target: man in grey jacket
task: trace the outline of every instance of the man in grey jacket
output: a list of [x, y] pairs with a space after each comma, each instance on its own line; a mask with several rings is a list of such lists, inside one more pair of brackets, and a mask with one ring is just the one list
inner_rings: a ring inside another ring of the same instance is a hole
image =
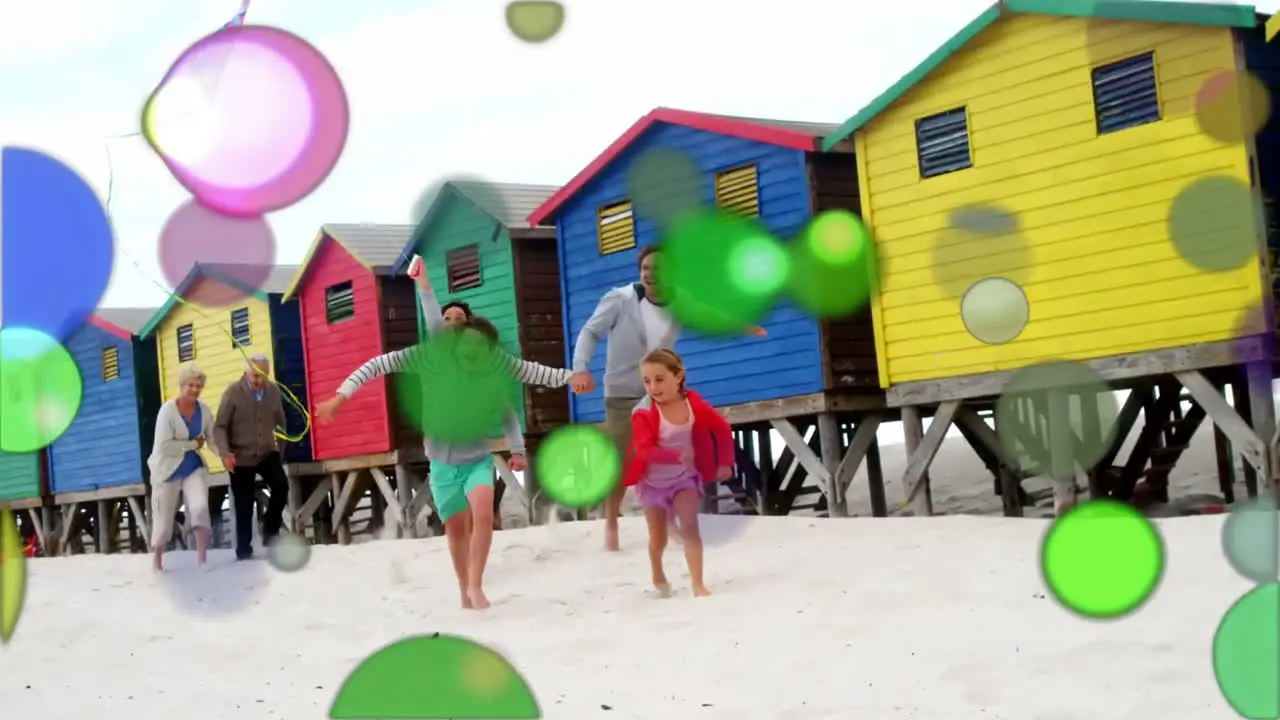
[[214, 444], [223, 454], [222, 463], [230, 475], [230, 483], [235, 505], [237, 559], [249, 559], [252, 555], [252, 534], [256, 496], [255, 487], [257, 477], [261, 476], [268, 486], [269, 498], [263, 521], [262, 535], [264, 543], [272, 543], [281, 532], [288, 495], [288, 482], [275, 432], [277, 428], [284, 429], [286, 420], [280, 390], [269, 381], [270, 363], [265, 355], [257, 354], [246, 365], [245, 375], [226, 389], [221, 399], [213, 429]]
[[[665, 308], [656, 281], [656, 276], [660, 254], [656, 245], [642, 247], [637, 255], [641, 282], [612, 289], [604, 295], [578, 335], [574, 348], [572, 367], [575, 373], [571, 382], [574, 387], [589, 390], [595, 385], [588, 370], [599, 340], [606, 339], [606, 367], [603, 380], [606, 432], [613, 438], [624, 464], [632, 433], [632, 411], [645, 395], [639, 371], [640, 363], [648, 352], [660, 348], [673, 348], [682, 329]], [[625, 488], [620, 483], [605, 502], [606, 548], [613, 551], [619, 550], [618, 524]], [[746, 331], [757, 338], [767, 333], [762, 327], [754, 326]]]

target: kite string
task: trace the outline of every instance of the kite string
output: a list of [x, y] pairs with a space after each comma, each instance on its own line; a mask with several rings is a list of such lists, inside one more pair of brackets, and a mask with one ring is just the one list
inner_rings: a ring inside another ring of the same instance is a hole
[[[284, 398], [301, 414], [304, 424], [302, 431], [296, 435], [289, 435], [284, 427], [274, 432], [274, 436], [286, 442], [297, 443], [307, 436], [311, 428], [310, 412], [289, 388], [258, 368], [253, 362], [245, 347], [228, 329], [195, 304], [190, 302], [175, 291], [167, 288], [152, 277], [126, 249], [122, 243], [117, 243], [118, 248], [135, 268], [139, 274], [173, 299], [208, 320], [228, 338], [246, 361], [246, 366], [256, 373], [261, 375], [280, 390]], [[108, 177], [104, 209], [110, 219], [114, 187], [114, 167], [108, 140], [142, 136], [141, 131], [103, 138], [108, 164]]]

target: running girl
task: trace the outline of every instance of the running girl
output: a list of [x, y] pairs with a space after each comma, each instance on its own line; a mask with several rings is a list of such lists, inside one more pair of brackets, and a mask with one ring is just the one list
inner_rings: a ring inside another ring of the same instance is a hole
[[[424, 443], [430, 462], [428, 485], [436, 510], [444, 523], [450, 554], [459, 585], [462, 608], [482, 610], [490, 606], [481, 586], [493, 535], [493, 487], [494, 463], [487, 438], [465, 443], [443, 443], [425, 437]], [[388, 373], [408, 371], [415, 368], [422, 357], [416, 347], [378, 356], [365, 363], [342, 383], [335, 397], [319, 405], [316, 413], [322, 421], [329, 422], [346, 401], [367, 381]], [[466, 324], [455, 329], [463, 334], [458, 343], [459, 363], [478, 371], [502, 355], [497, 329], [482, 317], [472, 317]], [[523, 437], [515, 410], [508, 409], [503, 425], [511, 456], [508, 464], [514, 472], [527, 469]]]
[[641, 362], [640, 372], [646, 395], [632, 412], [632, 440], [624, 473], [624, 486], [633, 486], [644, 510], [650, 537], [649, 550], [653, 584], [662, 597], [670, 596], [671, 588], [662, 564], [671, 519], [678, 519], [694, 597], [710, 596], [703, 577], [703, 546], [698, 523], [698, 507], [704, 494], [703, 483], [726, 480], [731, 476], [734, 459], [734, 448], [730, 425], [719, 413], [695, 392], [686, 389], [683, 361], [672, 349], [658, 349], [648, 353]]

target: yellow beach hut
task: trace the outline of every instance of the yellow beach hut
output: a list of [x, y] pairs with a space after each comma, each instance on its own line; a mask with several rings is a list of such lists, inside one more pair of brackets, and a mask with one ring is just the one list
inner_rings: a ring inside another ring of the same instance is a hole
[[[296, 301], [283, 302], [283, 295], [299, 268], [295, 266], [275, 266], [258, 289], [245, 293], [243, 300], [225, 307], [204, 308], [184, 298], [208, 297], [209, 284], [236, 287], [244, 273], [223, 265], [197, 265], [139, 333], [143, 339], [155, 334], [162, 396], [166, 401], [176, 395], [179, 367], [194, 362], [208, 375], [204, 399], [216, 413], [223, 389], [243, 376], [246, 356], [262, 353], [270, 359], [273, 379], [290, 390], [299, 401], [305, 404], [305, 372], [301, 324]], [[309, 434], [298, 442], [285, 445], [285, 462], [308, 462], [312, 459]], [[297, 435], [305, 426], [306, 420], [299, 409], [285, 402], [289, 434]], [[203, 452], [211, 472], [219, 473], [224, 471], [219, 458], [207, 449]]]
[[[1211, 419], [1260, 474], [1272, 475], [1265, 450], [1274, 429], [1266, 326], [1273, 303], [1264, 252], [1267, 230], [1258, 210], [1279, 173], [1269, 130], [1257, 134], [1245, 73], [1275, 84], [1278, 49], [1263, 50], [1263, 20], [1250, 6], [1186, 2], [1039, 0], [997, 1], [824, 140], [824, 150], [854, 139], [862, 216], [872, 232], [883, 275], [872, 307], [880, 381], [890, 405], [902, 408], [912, 463], [906, 481], [917, 512], [929, 512], [926, 468], [952, 419], [967, 433], [984, 434], [969, 411], [1011, 391], [1019, 372], [1048, 363], [1073, 364], [1112, 390], [1133, 389], [1125, 407], [1112, 415], [1115, 443], [1082, 437], [1076, 444], [1108, 449], [1076, 459], [1095, 494], [1135, 501], [1135, 484], [1156, 485], [1148, 500], [1167, 500], [1167, 476], [1202, 419]], [[1046, 457], [1071, 453], [1051, 431], [1037, 441], [1028, 431], [1018, 442], [1023, 453]], [[1127, 462], [1114, 466], [1122, 442], [1144, 407], [1146, 428]], [[937, 413], [928, 438], [918, 439], [921, 411]], [[1024, 418], [1031, 429], [1053, 412], [1037, 404]], [[1234, 411], [1221, 397], [1221, 385], [1236, 384]], [[1101, 392], [1079, 396], [1081, 402], [1112, 397]], [[1018, 459], [998, 456], [994, 449], [989, 466]]]

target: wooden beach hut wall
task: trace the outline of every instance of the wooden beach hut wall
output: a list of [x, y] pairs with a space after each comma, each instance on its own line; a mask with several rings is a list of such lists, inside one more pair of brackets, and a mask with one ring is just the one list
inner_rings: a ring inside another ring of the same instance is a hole
[[144, 495], [149, 475], [145, 459], [151, 452], [155, 418], [161, 403], [154, 336], [144, 340], [137, 336], [156, 309], [103, 309], [101, 309], [64, 343], [78, 366], [84, 387], [81, 407], [70, 427], [49, 448], [50, 486], [55, 497], [71, 494], [85, 500]]
[[[277, 266], [272, 269], [260, 288], [240, 288], [239, 278], [246, 275], [229, 265], [197, 265], [178, 287], [167, 303], [156, 312], [140, 332], [141, 339], [155, 338], [162, 401], [176, 396], [178, 371], [186, 363], [195, 363], [209, 376], [203, 398], [216, 413], [223, 390], [243, 376], [246, 355], [265, 354], [270, 361], [273, 379], [287, 387], [305, 404], [305, 369], [298, 305], [283, 297], [297, 270], [297, 266]], [[200, 307], [178, 300], [205, 295], [206, 284], [223, 287], [234, 287], [245, 291], [244, 299], [227, 307]], [[308, 435], [301, 442], [285, 444], [285, 462], [305, 462], [311, 459], [311, 439]], [[289, 434], [297, 434], [305, 425], [306, 419], [299, 410], [285, 402]], [[224, 472], [220, 458], [207, 448], [203, 452], [211, 473]]]
[[[379, 354], [412, 346], [418, 339], [418, 304], [412, 280], [392, 272], [414, 230], [412, 225], [329, 224], [322, 227], [284, 295], [286, 300], [299, 302], [307, 369], [306, 393], [309, 405], [331, 398], [341, 383], [360, 365]], [[321, 461], [389, 453], [400, 448], [421, 448], [422, 435], [397, 410], [394, 394], [383, 377], [365, 385], [332, 423], [314, 425], [312, 432], [314, 460]]]
[[[789, 238], [799, 232], [816, 211], [835, 207], [858, 211], [855, 161], [847, 145], [818, 154], [819, 141], [836, 125], [733, 117], [659, 107], [639, 120], [528, 218], [531, 226], [553, 222], [557, 228], [564, 310], [569, 349], [602, 295], [609, 289], [638, 280], [636, 251], [659, 240], [657, 226], [633, 214], [625, 180], [632, 163], [654, 149], [677, 149], [697, 163], [705, 178], [704, 201], [756, 218], [780, 238]], [[720, 407], [789, 398], [795, 407], [818, 408], [826, 390], [846, 390], [879, 396], [870, 318], [866, 312], [837, 322], [822, 322], [784, 301], [763, 323], [769, 334], [767, 338], [713, 339], [686, 332], [676, 347], [696, 376], [700, 393]], [[570, 399], [575, 422], [596, 422], [603, 419], [602, 393], [598, 391]], [[604, 369], [603, 343], [590, 366], [597, 377]]]
[[[651, 151], [678, 151], [699, 167], [704, 203], [756, 219], [784, 243], [797, 235], [817, 213], [834, 208], [860, 213], [856, 159], [848, 142], [820, 152], [822, 137], [836, 128], [835, 124], [735, 117], [660, 107], [641, 118], [527, 218], [531, 226], [554, 223], [556, 228], [568, 359], [574, 342], [604, 292], [638, 280], [637, 249], [660, 241], [658, 226], [634, 212], [626, 180], [634, 163]], [[826, 488], [828, 497], [816, 500], [842, 506], [840, 484], [830, 481], [855, 432], [863, 434], [848, 466], [856, 468], [862, 454], [874, 453], [875, 426], [881, 419], [866, 412], [883, 407], [870, 314], [867, 308], [840, 319], [816, 319], [784, 299], [763, 322], [768, 337], [712, 338], [685, 331], [675, 348], [683, 357], [701, 393], [725, 414], [738, 431], [739, 464], [751, 506], [780, 514], [800, 507], [795, 498]], [[597, 423], [605, 418], [601, 388], [592, 393], [569, 398], [573, 420]], [[788, 445], [776, 468], [771, 447], [773, 429]], [[589, 366], [598, 379], [605, 367], [603, 342]], [[817, 483], [803, 487], [807, 477]]]
[[[453, 181], [446, 183], [425, 215], [393, 272], [402, 275], [413, 253], [423, 255], [440, 304], [453, 300], [467, 302], [474, 312], [492, 321], [499, 331], [506, 349], [517, 357], [553, 367], [565, 366], [565, 341], [560, 298], [560, 276], [554, 227], [529, 227], [525, 218], [554, 193], [556, 186]], [[568, 392], [525, 385], [523, 405], [518, 410], [531, 450], [539, 437], [569, 422]]]
[[45, 451], [38, 451], [29, 453], [10, 453], [0, 452], [0, 505], [6, 505], [14, 509], [23, 509], [40, 506], [43, 501], [44, 490], [47, 486], [45, 468]]
[[[1192, 112], [1217, 82], [1224, 98], [1236, 97], [1234, 77], [1254, 68], [1276, 86], [1276, 49], [1263, 48], [1262, 18], [1245, 5], [1120, 0], [1088, 6], [1049, 0], [1007, 0], [991, 6], [824, 140], [827, 148], [854, 139], [860, 172], [861, 204], [883, 264], [881, 291], [873, 301], [880, 368], [889, 406], [901, 408], [911, 461], [904, 480], [918, 515], [931, 513], [926, 469], [952, 420], [965, 433], [983, 433], [971, 410], [992, 403], [1018, 371], [1048, 361], [1078, 362], [1101, 383], [1131, 392], [1119, 413], [1095, 423], [1069, 419], [1067, 406], [1021, 392], [1004, 400], [1018, 405], [1020, 455], [1087, 472], [1090, 494], [1140, 503], [1167, 501], [1168, 476], [1204, 419], [1213, 421], [1222, 448], [1230, 446], [1245, 459], [1247, 491], [1257, 493], [1255, 476], [1276, 480], [1269, 453], [1276, 424], [1271, 389], [1274, 338], [1263, 320], [1274, 316], [1274, 296], [1262, 277], [1267, 258], [1257, 257], [1267, 231], [1257, 211], [1280, 162], [1258, 153], [1258, 147], [1274, 147], [1275, 134], [1254, 139], [1245, 103], [1223, 100], [1215, 108]], [[992, 280], [1020, 288], [997, 307], [1025, 307], [1016, 334], [994, 340], [974, 331], [982, 316], [963, 316], [960, 296]], [[950, 231], [990, 235], [937, 266], [938, 242]], [[1101, 429], [1114, 422], [1114, 442], [1101, 457], [1072, 457], [1072, 421], [1085, 445], [1106, 447]], [[1237, 255], [1226, 263], [1187, 254], [1186, 232]], [[1054, 505], [1060, 510], [1076, 502], [1076, 478], [1058, 477]], [[987, 442], [988, 467], [1012, 467], [1020, 461]], [[1083, 408], [1107, 400], [1105, 393], [1081, 392], [1067, 401]], [[1140, 414], [1146, 417], [1126, 461], [1117, 458]], [[1223, 496], [1231, 501], [1230, 454], [1220, 455]], [[921, 413], [935, 412], [927, 441], [919, 440]], [[1017, 493], [1003, 493], [1007, 514], [1022, 514]], [[964, 221], [976, 208], [982, 217], [1012, 218], [1013, 222]], [[1179, 226], [1178, 212], [1195, 215], [1194, 230]], [[1226, 385], [1233, 386], [1234, 410], [1221, 396]]]

